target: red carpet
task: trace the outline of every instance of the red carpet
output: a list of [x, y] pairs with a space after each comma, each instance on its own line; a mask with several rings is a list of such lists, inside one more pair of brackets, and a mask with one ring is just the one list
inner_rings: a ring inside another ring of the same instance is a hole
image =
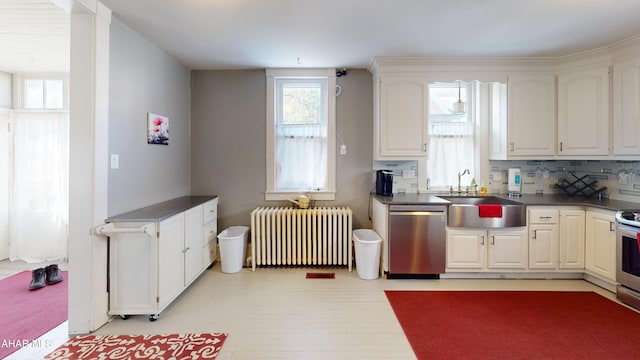
[[638, 359], [640, 355], [640, 314], [592, 292], [556, 292], [512, 291], [501, 292], [469, 291], [386, 291], [387, 297], [418, 359]]
[[76, 336], [46, 356], [44, 360], [63, 359], [69, 360], [80, 359], [170, 359], [174, 360], [209, 359], [215, 359], [221, 349], [228, 334], [218, 333], [220, 334], [182, 334], [160, 335], [104, 335], [96, 336], [92, 335]]
[[0, 281], [0, 360], [24, 346], [29, 346], [29, 343], [68, 319], [68, 275], [67, 271], [61, 271], [64, 281], [36, 290], [29, 291], [28, 287], [31, 280], [31, 271], [24, 271]]

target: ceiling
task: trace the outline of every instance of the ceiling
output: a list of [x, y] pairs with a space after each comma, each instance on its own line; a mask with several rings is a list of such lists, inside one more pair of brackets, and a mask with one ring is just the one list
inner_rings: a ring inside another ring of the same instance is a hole
[[50, 0], [0, 0], [0, 70], [16, 73], [27, 72], [69, 72], [70, 26], [70, 14], [56, 5]]
[[[191, 69], [227, 69], [281, 67], [330, 67], [365, 68], [374, 56], [406, 56], [553, 57], [569, 55], [609, 45], [640, 33], [640, 1], [636, 0], [182, 0], [101, 0], [115, 16]], [[0, 69], [12, 71], [56, 71], [69, 68], [69, 14], [52, 4], [60, 0], [0, 0]]]
[[640, 33], [640, 0], [180, 0], [102, 0], [115, 16], [192, 69], [262, 68], [267, 67], [366, 67], [374, 56], [518, 56], [551, 57], [567, 55], [604, 46]]

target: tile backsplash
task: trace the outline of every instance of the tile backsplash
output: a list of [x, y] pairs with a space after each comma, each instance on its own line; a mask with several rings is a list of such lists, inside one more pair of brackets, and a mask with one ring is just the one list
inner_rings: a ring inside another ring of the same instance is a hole
[[[584, 176], [589, 176], [584, 180], [589, 182], [597, 181], [595, 188], [601, 191], [602, 196], [613, 199], [640, 202], [640, 161], [580, 160], [530, 161], [490, 161], [491, 169], [489, 176], [489, 193], [507, 193], [507, 172], [510, 167], [520, 167], [522, 175], [522, 192], [526, 194], [545, 193], [566, 193], [557, 184], [560, 178], [572, 182]], [[628, 174], [620, 177], [619, 173]]]
[[[640, 202], [640, 161], [583, 160], [522, 160], [518, 161], [490, 161], [490, 172], [484, 179], [488, 179], [489, 194], [507, 194], [507, 173], [509, 168], [516, 167], [521, 169], [522, 179], [522, 194], [565, 194], [562, 189], [556, 185], [560, 178], [572, 182], [588, 174], [588, 182], [597, 181], [595, 188], [601, 190], [600, 195], [607, 198], [636, 202]], [[418, 165], [416, 160], [409, 161], [373, 161], [373, 169], [372, 176], [375, 184], [375, 171], [380, 170], [390, 170], [394, 172], [393, 193], [418, 193]], [[620, 172], [626, 176], [619, 176]]]
[[375, 174], [377, 170], [389, 170], [393, 171], [393, 193], [418, 193], [418, 178], [417, 161], [413, 160], [414, 161], [373, 161], [373, 178], [375, 184]]

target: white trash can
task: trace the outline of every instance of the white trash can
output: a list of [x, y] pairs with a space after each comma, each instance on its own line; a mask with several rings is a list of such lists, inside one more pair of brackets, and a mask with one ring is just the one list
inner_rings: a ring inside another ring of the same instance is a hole
[[370, 229], [358, 229], [353, 231], [353, 237], [355, 244], [356, 269], [360, 278], [366, 280], [372, 280], [378, 278], [380, 270], [380, 262], [381, 244], [382, 240], [376, 232]]
[[222, 272], [227, 273], [237, 273], [242, 269], [246, 256], [246, 247], [249, 227], [245, 226], [231, 226], [223, 231], [217, 236], [220, 247], [220, 257]]

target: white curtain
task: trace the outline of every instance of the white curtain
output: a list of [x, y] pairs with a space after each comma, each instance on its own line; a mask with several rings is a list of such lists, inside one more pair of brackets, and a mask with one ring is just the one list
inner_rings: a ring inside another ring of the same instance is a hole
[[10, 215], [10, 260], [23, 260], [30, 263], [52, 260], [67, 259], [68, 200], [69, 117], [68, 113], [35, 113], [21, 112], [14, 115], [14, 166]]
[[[456, 190], [458, 180], [457, 174], [465, 169], [474, 170], [474, 133], [473, 124], [469, 122], [454, 123], [452, 122], [443, 122], [430, 125], [429, 134], [430, 139], [427, 166], [427, 175], [433, 188], [444, 188], [448, 189], [451, 185]], [[463, 180], [463, 186], [467, 185], [471, 182], [471, 178]]]
[[282, 191], [303, 189], [308, 190], [325, 190], [327, 186], [327, 128], [325, 123], [317, 125], [277, 125], [277, 134], [276, 157], [277, 164], [276, 181], [276, 189]]

